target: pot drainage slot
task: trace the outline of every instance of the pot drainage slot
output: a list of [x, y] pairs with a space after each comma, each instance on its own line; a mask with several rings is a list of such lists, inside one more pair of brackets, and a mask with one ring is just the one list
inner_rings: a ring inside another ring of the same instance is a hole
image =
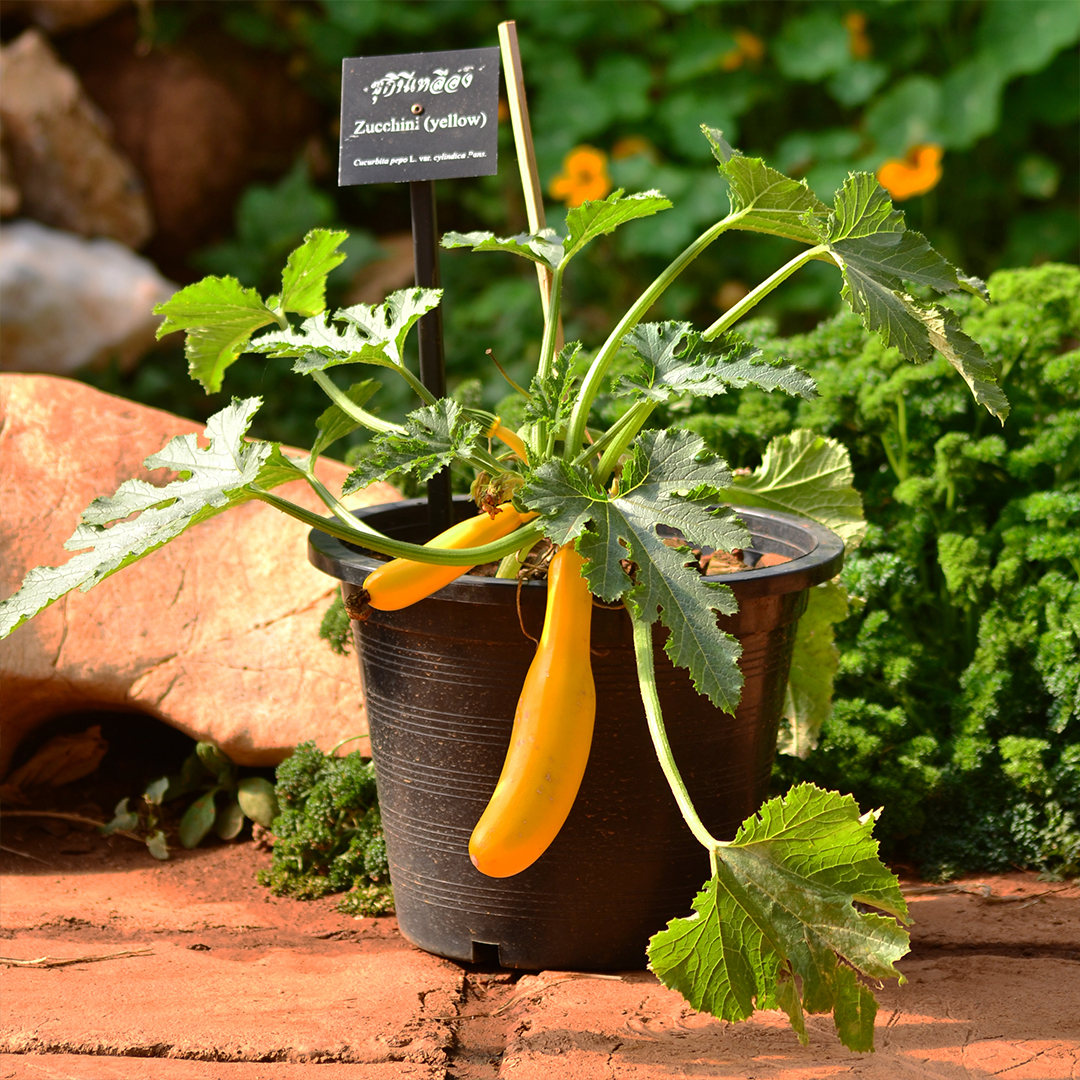
[[471, 962], [483, 966], [501, 967], [500, 956], [500, 944], [473, 940], [472, 945], [472, 951]]

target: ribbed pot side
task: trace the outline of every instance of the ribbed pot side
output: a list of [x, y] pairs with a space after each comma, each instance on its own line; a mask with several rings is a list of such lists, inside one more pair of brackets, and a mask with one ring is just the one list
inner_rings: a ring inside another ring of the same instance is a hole
[[[708, 856], [684, 824], [655, 757], [640, 699], [629, 615], [622, 609], [593, 608], [592, 662], [597, 694], [596, 726], [588, 768], [571, 814], [551, 847], [531, 868], [509, 879], [491, 879], [477, 872], [468, 858], [468, 839], [495, 786], [508, 745], [517, 699], [536, 646], [543, 620], [547, 586], [535, 581], [520, 588], [512, 581], [466, 575], [428, 599], [397, 612], [375, 612], [354, 627], [399, 926], [407, 939], [426, 951], [453, 959], [535, 970], [614, 970], [643, 968], [647, 940], [673, 917], [689, 914], [692, 899], [709, 875]], [[743, 695], [733, 718], [696, 693], [685, 670], [674, 668], [660, 648], [667, 631], [657, 629], [657, 683], [672, 750], [696, 806], [712, 834], [727, 839], [767, 796], [796, 624], [807, 603], [807, 589], [839, 572], [844, 545], [833, 533], [804, 519], [765, 511], [739, 511], [754, 537], [751, 558], [770, 550], [792, 557], [789, 564], [721, 576], [740, 600], [738, 614], [718, 620], [742, 644]], [[355, 593], [378, 559], [313, 530], [310, 560]], [[358, 512], [369, 525], [399, 539], [425, 540], [426, 503], [415, 500]], [[457, 507], [460, 517], [475, 511], [464, 499]]]

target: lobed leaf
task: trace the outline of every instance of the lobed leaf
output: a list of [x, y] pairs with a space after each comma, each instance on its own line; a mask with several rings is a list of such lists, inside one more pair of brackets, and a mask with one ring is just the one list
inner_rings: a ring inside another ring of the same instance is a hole
[[702, 125], [702, 130], [709, 141], [720, 172], [728, 180], [731, 213], [742, 215], [734, 227], [766, 233], [813, 244], [818, 242], [813, 228], [806, 218], [828, 214], [828, 207], [816, 197], [805, 182], [793, 180], [767, 165], [760, 159], [746, 157], [731, 147], [718, 130]]
[[155, 306], [153, 312], [166, 316], [157, 331], [157, 338], [178, 330], [186, 330], [185, 349], [190, 375], [200, 383], [208, 393], [219, 392], [226, 369], [237, 359], [253, 332], [261, 327], [276, 321], [276, 315], [265, 304], [254, 289], [244, 287], [233, 277], [208, 277], [178, 291], [169, 300]]
[[571, 342], [564, 346], [555, 358], [549, 376], [535, 375], [529, 388], [529, 396], [525, 404], [524, 415], [526, 422], [546, 420], [556, 432], [569, 418], [573, 408], [575, 380], [573, 373], [574, 362], [582, 347], [580, 342]]
[[292, 370], [304, 374], [342, 364], [364, 362], [384, 366], [401, 366], [406, 337], [417, 321], [440, 302], [441, 290], [415, 288], [393, 292], [382, 305], [361, 304], [335, 312], [332, 321], [347, 324], [339, 329], [332, 324], [330, 315], [325, 314], [305, 319], [298, 328], [274, 331], [262, 335], [250, 344], [249, 350], [277, 357], [297, 357]]
[[810, 588], [806, 609], [798, 621], [785, 696], [777, 751], [804, 759], [815, 749], [822, 726], [831, 713], [834, 678], [839, 666], [840, 653], [835, 644], [834, 625], [848, 616], [848, 603], [846, 590], [834, 580]]
[[447, 248], [469, 247], [474, 251], [506, 251], [520, 256], [555, 270], [564, 258], [563, 243], [552, 228], [548, 228], [534, 234], [522, 233], [509, 238], [498, 238], [491, 232], [476, 231], [468, 233], [448, 232], [442, 236], [441, 245]]
[[[785, 1008], [801, 1041], [806, 1042], [804, 1013], [832, 1012], [840, 1040], [851, 1050], [872, 1051], [875, 998], [859, 978], [904, 980], [893, 964], [908, 952], [907, 910], [896, 879], [879, 861], [872, 833], [874, 814], [860, 815], [853, 798], [803, 784], [766, 803], [758, 814], [744, 822], [734, 840], [717, 848], [717, 871], [694, 900], [694, 915], [673, 920], [649, 941], [649, 965], [664, 984], [682, 993], [693, 1007], [726, 1020], [744, 1020], [757, 1008]], [[859, 912], [855, 903], [871, 906], [887, 915]]]
[[[703, 440], [687, 432], [648, 432], [639, 436], [614, 494], [600, 489], [585, 471], [556, 458], [535, 469], [519, 493], [520, 503], [544, 515], [545, 534], [558, 545], [577, 540], [577, 549], [588, 562], [584, 571], [592, 592], [608, 603], [624, 597], [638, 618], [650, 623], [659, 619], [670, 631], [665, 648], [673, 663], [688, 669], [697, 689], [721, 708], [733, 713], [743, 682], [737, 664], [740, 646], [717, 626], [717, 613], [733, 613], [736, 604], [728, 587], [703, 579], [688, 554], [664, 544], [656, 525], [669, 526], [697, 544], [728, 550], [748, 544], [748, 532], [729, 509], [716, 507], [719, 488], [729, 481], [726, 466], [706, 452]], [[623, 566], [633, 564], [633, 577]]]
[[767, 361], [761, 349], [731, 335], [718, 342], [705, 343], [699, 334], [692, 331], [689, 323], [664, 322], [639, 325], [624, 338], [624, 343], [636, 352], [643, 365], [635, 375], [621, 377], [615, 384], [615, 393], [628, 391], [657, 402], [669, 402], [684, 396], [710, 396], [725, 393], [728, 387], [740, 388], [754, 386], [767, 391], [777, 389], [809, 399], [816, 396], [815, 384], [809, 375], [794, 365]]
[[508, 238], [496, 238], [493, 233], [477, 231], [468, 233], [448, 232], [441, 239], [442, 246], [449, 248], [468, 247], [475, 251], [507, 251], [543, 265], [553, 271], [576, 254], [597, 237], [610, 233], [625, 222], [649, 216], [672, 206], [671, 202], [657, 191], [652, 190], [627, 196], [619, 188], [604, 199], [587, 201], [567, 212], [567, 235], [565, 239], [559, 237], [554, 229], [548, 228], [533, 234], [524, 233]]
[[327, 274], [346, 259], [346, 254], [337, 250], [348, 237], [347, 231], [333, 231], [322, 229], [314, 229], [307, 234], [302, 245], [291, 253], [282, 275], [281, 309], [305, 316], [317, 315], [325, 309], [325, 291]]
[[622, 189], [617, 189], [604, 199], [587, 201], [568, 211], [566, 219], [568, 234], [563, 243], [564, 252], [563, 259], [568, 260], [594, 239], [612, 232], [625, 222], [650, 216], [672, 206], [671, 202], [657, 190], [651, 190], [626, 196]]
[[794, 513], [811, 519], [833, 530], [850, 546], [859, 545], [866, 531], [861, 498], [853, 486], [853, 474], [847, 449], [840, 442], [800, 428], [790, 434], [774, 437], [767, 446], [760, 466], [750, 476], [736, 476], [722, 493], [722, 500], [735, 505], [758, 507]]
[[80, 552], [60, 567], [36, 567], [27, 574], [19, 591], [0, 603], [0, 639], [76, 586], [84, 592], [114, 573], [150, 553], [194, 525], [253, 497], [248, 485], [257, 483], [266, 489], [295, 478], [274, 444], [246, 441], [244, 436], [261, 399], [237, 400], [209, 419], [204, 434], [211, 444], [201, 449], [194, 434], [175, 437], [163, 450], [144, 460], [148, 469], [164, 468], [177, 472], [180, 477], [161, 487], [136, 479], [125, 481], [112, 496], [97, 498], [90, 504], [65, 548]]
[[850, 176], [836, 196], [834, 210], [824, 222], [807, 219], [818, 239], [826, 245], [845, 278], [842, 294], [870, 331], [877, 332], [887, 346], [896, 346], [907, 359], [920, 363], [928, 361], [936, 349], [954, 366], [968, 384], [977, 402], [1003, 421], [1009, 412], [1009, 403], [998, 385], [996, 373], [977, 343], [962, 331], [956, 314], [937, 305], [916, 299], [906, 290], [905, 281], [946, 294], [967, 291], [986, 298], [986, 286], [979, 280], [960, 273], [932, 248], [921, 234], [906, 229], [902, 213], [894, 209], [888, 196], [872, 176], [864, 173]]
[[434, 404], [414, 411], [406, 417], [404, 433], [379, 434], [371, 440], [372, 455], [360, 462], [346, 480], [342, 493], [349, 494], [377, 480], [384, 480], [397, 472], [413, 476], [420, 481], [426, 481], [449, 465], [455, 458], [469, 455], [482, 432], [482, 424], [470, 418], [459, 403], [449, 398], [442, 398]]

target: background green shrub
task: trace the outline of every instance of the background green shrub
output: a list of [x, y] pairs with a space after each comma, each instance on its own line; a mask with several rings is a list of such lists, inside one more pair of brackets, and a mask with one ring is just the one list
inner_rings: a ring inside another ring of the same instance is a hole
[[[943, 178], [933, 190], [904, 204], [909, 224], [964, 270], [985, 277], [996, 268], [1077, 258], [1080, 160], [1080, 7], [1057, 0], [928, 0], [860, 5], [842, 0], [713, 3], [694, 0], [513, 0], [278, 0], [156, 0], [150, 45], [167, 50], [211, 27], [249, 48], [287, 59], [288, 70], [321, 108], [322, 120], [305, 160], [336, 161], [342, 57], [497, 44], [498, 21], [517, 20], [541, 177], [546, 187], [573, 146], [588, 143], [619, 159], [610, 161], [611, 182], [628, 190], [661, 189], [675, 207], [593, 246], [566, 286], [566, 336], [596, 346], [609, 330], [610, 312], [622, 310], [686, 242], [726, 211], [726, 194], [698, 125], [721, 127], [732, 145], [806, 181], [826, 201], [851, 169], [873, 169], [922, 142], [944, 147]], [[352, 274], [376, 253], [376, 235], [409, 228], [407, 192], [402, 184], [337, 188], [333, 166], [314, 175], [300, 162], [281, 182], [254, 185], [236, 207], [235, 232], [192, 258], [191, 279], [211, 270], [269, 290], [264, 273], [314, 225], [345, 225], [353, 234], [352, 257], [335, 276], [340, 301]], [[489, 347], [514, 378], [525, 381], [538, 352], [542, 324], [532, 268], [456, 252], [443, 254], [444, 314], [450, 383], [482, 375], [488, 407], [503, 393], [484, 352]], [[285, 363], [248, 359], [234, 366], [222, 395], [209, 400], [187, 380], [179, 353], [148, 361], [127, 380], [114, 373], [98, 383], [128, 396], [200, 418], [225, 405], [229, 394], [266, 396], [259, 434], [294, 442], [304, 438], [322, 400], [297, 397]], [[754, 285], [795, 252], [780, 239], [742, 234], [712, 247], [665, 296], [654, 317], [711, 321], [741, 288]], [[438, 183], [440, 226], [445, 229], [517, 232], [526, 224], [509, 123], [503, 123], [498, 176]], [[837, 309], [836, 269], [815, 262], [770, 297], [763, 309], [786, 333], [808, 329]], [[388, 385], [373, 407], [398, 419], [411, 403]], [[551, 205], [548, 218], [558, 223], [562, 207]]]
[[886, 807], [877, 831], [889, 856], [908, 858], [939, 877], [963, 870], [1040, 866], [1069, 874], [1080, 866], [1080, 268], [1048, 263], [1036, 269], [999, 271], [988, 282], [994, 305], [956, 300], [964, 327], [998, 367], [1013, 410], [1002, 428], [977, 405], [942, 358], [916, 368], [866, 334], [854, 315], [837, 315], [806, 335], [777, 339], [761, 322], [749, 328], [770, 354], [793, 360], [813, 372], [822, 397], [796, 405], [756, 391], [695, 402], [684, 420], [720, 453], [752, 463], [770, 434], [805, 425], [846, 443], [870, 524], [866, 541], [848, 560], [842, 577], [859, 610], [836, 628], [841, 655], [833, 716], [826, 721], [820, 746], [805, 760], [779, 759], [777, 783], [807, 780], [855, 794], [862, 807]]

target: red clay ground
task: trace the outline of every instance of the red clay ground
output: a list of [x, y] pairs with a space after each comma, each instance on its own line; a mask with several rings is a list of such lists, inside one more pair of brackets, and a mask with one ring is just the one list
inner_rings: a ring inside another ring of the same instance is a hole
[[25, 854], [0, 853], [1, 955], [9, 959], [83, 958], [65, 966], [4, 966], [0, 971], [0, 1077], [45, 1080], [473, 1080], [660, 1080], [701, 1077], [741, 1080], [818, 1080], [825, 1077], [1046, 1080], [1080, 1078], [1080, 888], [1022, 873], [970, 879], [936, 890], [907, 882], [914, 920], [912, 954], [900, 964], [909, 984], [881, 990], [876, 1054], [856, 1056], [839, 1045], [829, 1018], [811, 1018], [809, 1046], [802, 1048], [780, 1014], [766, 1013], [732, 1026], [696, 1013], [644, 971], [600, 978], [553, 972], [525, 975], [480, 970], [428, 956], [403, 941], [392, 918], [354, 919], [335, 912], [332, 899], [307, 903], [275, 898], [253, 880], [270, 855], [247, 842], [179, 852], [167, 863], [155, 862], [138, 843], [44, 820], [6, 818], [2, 843]]

